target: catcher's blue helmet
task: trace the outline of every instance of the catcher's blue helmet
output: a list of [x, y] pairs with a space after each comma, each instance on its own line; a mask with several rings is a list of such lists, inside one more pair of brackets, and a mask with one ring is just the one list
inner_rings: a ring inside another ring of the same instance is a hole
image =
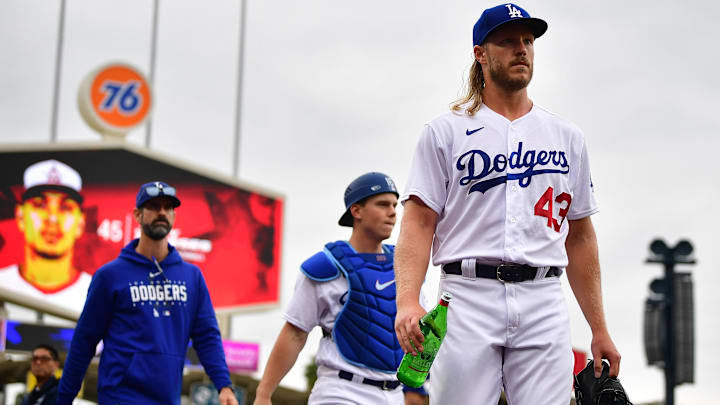
[[382, 173], [376, 172], [371, 172], [362, 175], [351, 182], [345, 190], [344, 199], [346, 210], [337, 223], [342, 226], [353, 227], [353, 218], [349, 210], [350, 206], [366, 198], [377, 194], [386, 193], [392, 193], [399, 197], [396, 185], [390, 177]]

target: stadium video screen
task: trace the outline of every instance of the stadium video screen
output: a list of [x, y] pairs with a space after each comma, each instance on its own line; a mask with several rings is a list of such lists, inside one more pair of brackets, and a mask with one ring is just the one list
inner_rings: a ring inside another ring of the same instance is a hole
[[44, 344], [49, 344], [56, 348], [59, 352], [68, 352], [74, 332], [73, 328], [34, 324], [8, 320], [4, 321], [6, 329], [5, 346], [4, 350], [19, 352], [31, 352], [37, 345]]
[[140, 230], [132, 214], [138, 189], [142, 183], [161, 180], [176, 188], [182, 205], [176, 209], [176, 221], [170, 234], [170, 243], [177, 248], [183, 259], [201, 267], [214, 305], [218, 310], [278, 303], [283, 202], [280, 198], [222, 182], [132, 151], [119, 147], [111, 149], [0, 152], [2, 167], [0, 174], [0, 295], [4, 289], [31, 299], [43, 300], [58, 306], [80, 312], [92, 274], [103, 264], [116, 258], [123, 247], [139, 235]]

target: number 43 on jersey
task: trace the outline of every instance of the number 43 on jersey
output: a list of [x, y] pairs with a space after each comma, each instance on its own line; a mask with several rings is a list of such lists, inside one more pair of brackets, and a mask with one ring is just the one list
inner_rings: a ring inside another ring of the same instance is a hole
[[[553, 229], [557, 232], [560, 232], [560, 229], [568, 213], [572, 198], [569, 194], [564, 192], [553, 198], [554, 194], [554, 191], [552, 187], [548, 187], [534, 206], [534, 215], [547, 218], [547, 226]], [[566, 203], [564, 207], [558, 211], [559, 221], [553, 217], [553, 202], [560, 204]]]

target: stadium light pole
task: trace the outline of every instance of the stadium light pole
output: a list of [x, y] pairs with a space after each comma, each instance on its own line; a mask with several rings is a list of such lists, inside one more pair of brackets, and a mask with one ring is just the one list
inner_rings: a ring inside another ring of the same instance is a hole
[[[148, 83], [152, 89], [154, 86], [154, 78], [156, 59], [157, 31], [159, 7], [159, 0], [153, 0], [153, 15], [151, 39], [150, 57], [150, 61]], [[147, 120], [146, 127], [145, 147], [149, 149], [151, 144], [152, 124], [152, 115], [150, 114]]]
[[690, 256], [694, 250], [692, 244], [686, 240], [682, 240], [673, 247], [669, 247], [662, 239], [654, 239], [649, 246], [652, 253], [646, 262], [663, 264], [665, 272], [664, 287], [664, 298], [665, 302], [664, 321], [666, 331], [665, 360], [664, 369], [665, 371], [666, 405], [674, 405], [674, 388], [676, 385], [676, 338], [675, 333], [676, 327], [674, 314], [676, 305], [675, 292], [675, 272], [674, 268], [676, 264], [694, 264], [697, 262]]
[[246, 4], [248, 0], [240, 0], [240, 16], [238, 54], [237, 92], [236, 97], [236, 111], [234, 128], [235, 130], [235, 136], [233, 146], [233, 176], [238, 179], [239, 176], [240, 143], [241, 137], [241, 124], [242, 102], [244, 54], [244, 47], [245, 31], [247, 8]]
[[66, 0], [61, 0], [59, 14], [58, 33], [56, 45], [56, 57], [54, 79], [54, 83], [52, 104], [50, 130], [50, 141], [54, 143], [57, 141], [57, 123], [58, 119], [59, 97], [61, 74], [62, 56], [64, 33], [64, 26], [66, 7]]

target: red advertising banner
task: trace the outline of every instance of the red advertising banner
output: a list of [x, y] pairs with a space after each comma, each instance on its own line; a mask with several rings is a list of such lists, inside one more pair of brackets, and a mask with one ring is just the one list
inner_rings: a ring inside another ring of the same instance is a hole
[[183, 259], [201, 267], [214, 305], [218, 310], [278, 303], [283, 204], [279, 197], [224, 181], [146, 156], [150, 152], [142, 153], [124, 148], [19, 152], [0, 152], [3, 169], [0, 173], [0, 290], [10, 290], [31, 300], [43, 300], [71, 310], [81, 311], [92, 274], [103, 264], [116, 258], [122, 247], [139, 236], [140, 230], [132, 214], [139, 185], [151, 181], [164, 181], [175, 187], [182, 204], [176, 211], [176, 220], [170, 235], [170, 243], [177, 248]]
[[578, 349], [573, 349], [574, 365], [573, 370], [573, 374], [576, 375], [583, 370], [586, 366], [588, 362], [587, 353]]

